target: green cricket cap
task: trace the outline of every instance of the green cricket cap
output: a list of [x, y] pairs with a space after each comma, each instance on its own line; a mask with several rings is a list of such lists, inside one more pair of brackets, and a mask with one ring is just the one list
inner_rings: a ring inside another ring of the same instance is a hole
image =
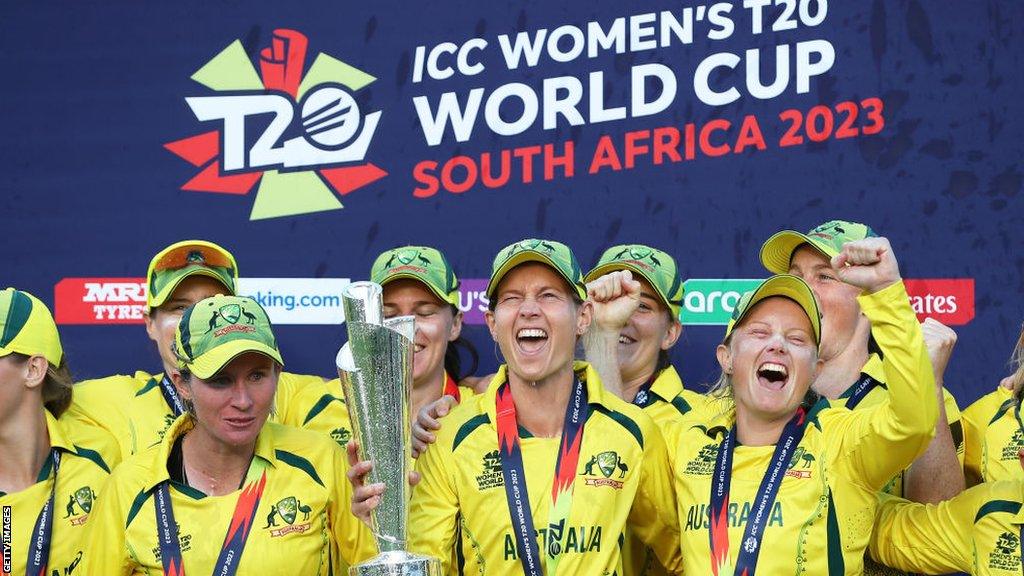
[[390, 282], [401, 279], [410, 279], [422, 283], [434, 294], [443, 301], [457, 307], [459, 303], [459, 281], [444, 255], [435, 248], [424, 246], [405, 246], [386, 251], [376, 258], [371, 269], [370, 280], [383, 286]]
[[678, 318], [681, 310], [684, 292], [683, 282], [674, 259], [663, 251], [640, 244], [626, 244], [614, 246], [603, 253], [595, 267], [585, 275], [584, 282], [589, 282], [608, 273], [620, 270], [628, 270], [643, 277], [655, 290], [659, 298], [671, 311], [674, 318]]
[[805, 234], [792, 230], [784, 230], [773, 235], [763, 244], [760, 254], [761, 262], [766, 269], [775, 274], [784, 274], [788, 272], [793, 254], [801, 245], [806, 244], [817, 250], [829, 259], [833, 258], [840, 253], [844, 244], [850, 242], [878, 236], [869, 226], [859, 223], [837, 220], [832, 220], [816, 227]]
[[246, 352], [256, 352], [266, 355], [283, 366], [283, 361], [277, 346], [270, 321], [264, 309], [254, 300], [247, 297], [217, 295], [201, 300], [186, 310], [176, 330], [174, 348], [180, 369], [187, 369], [201, 379], [210, 378], [235, 358]]
[[587, 299], [587, 291], [579, 264], [571, 249], [564, 244], [553, 240], [527, 239], [502, 248], [493, 260], [492, 273], [485, 292], [489, 299], [493, 298], [499, 284], [503, 277], [516, 266], [529, 262], [537, 262], [551, 267], [566, 281], [581, 301]]

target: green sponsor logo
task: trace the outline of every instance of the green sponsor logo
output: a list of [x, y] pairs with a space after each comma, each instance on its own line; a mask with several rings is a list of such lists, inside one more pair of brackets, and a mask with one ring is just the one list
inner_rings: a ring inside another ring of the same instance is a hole
[[762, 280], [758, 279], [691, 279], [684, 282], [685, 293], [680, 318], [683, 325], [724, 325], [728, 324], [734, 309], [743, 294], [756, 288]]

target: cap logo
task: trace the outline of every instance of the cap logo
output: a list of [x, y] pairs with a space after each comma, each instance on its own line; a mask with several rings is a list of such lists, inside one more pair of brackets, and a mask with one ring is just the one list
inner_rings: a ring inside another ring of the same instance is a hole
[[541, 240], [533, 239], [521, 241], [511, 247], [507, 253], [505, 258], [509, 258], [518, 252], [529, 250], [539, 251], [542, 249], [547, 252], [552, 253], [556, 251], [556, 248], [550, 244]]
[[189, 264], [205, 264], [205, 259], [201, 251], [197, 250], [193, 250], [188, 253], [186, 260]]
[[830, 240], [837, 236], [843, 236], [847, 234], [847, 232], [842, 225], [836, 222], [828, 222], [814, 229], [808, 236], [815, 236]]
[[425, 266], [429, 266], [433, 263], [429, 259], [422, 255], [420, 250], [416, 249], [393, 250], [384, 266], [386, 268], [391, 268], [396, 258], [402, 265], [407, 265], [413, 262], [414, 260]]
[[[624, 258], [627, 254], [634, 263], [644, 268], [653, 270], [651, 263], [655, 267], [659, 268], [663, 265], [654, 255], [653, 249], [643, 246], [629, 246], [613, 256], [613, 260], [624, 261]], [[648, 260], [650, 264], [643, 261]]]
[[[219, 309], [214, 311], [209, 323], [207, 333], [218, 328], [221, 320], [232, 325], [237, 324], [244, 316], [246, 325], [254, 325], [257, 319], [255, 315], [245, 310], [240, 304], [233, 303], [221, 306]], [[220, 336], [228, 332], [228, 330], [215, 332], [215, 336]], [[246, 331], [252, 331], [251, 329]]]

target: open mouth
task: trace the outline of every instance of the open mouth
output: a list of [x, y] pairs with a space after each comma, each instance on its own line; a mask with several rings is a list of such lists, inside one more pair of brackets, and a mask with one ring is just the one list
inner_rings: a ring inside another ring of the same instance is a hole
[[245, 428], [251, 425], [255, 421], [255, 417], [249, 417], [247, 418], [227, 418], [226, 421], [232, 426], [238, 428]]
[[772, 362], [765, 362], [760, 365], [757, 370], [757, 376], [761, 385], [771, 390], [779, 390], [783, 389], [788, 381], [788, 369], [784, 365]]
[[516, 339], [519, 346], [524, 352], [531, 353], [539, 351], [546, 343], [548, 339], [548, 335], [545, 330], [537, 328], [525, 328], [519, 330], [516, 335]]
[[414, 353], [416, 353], [420, 352], [426, 348], [426, 346], [422, 344], [416, 343], [414, 343]]
[[620, 334], [618, 339], [618, 343], [626, 345], [632, 344], [636, 342], [636, 340], [624, 334]]

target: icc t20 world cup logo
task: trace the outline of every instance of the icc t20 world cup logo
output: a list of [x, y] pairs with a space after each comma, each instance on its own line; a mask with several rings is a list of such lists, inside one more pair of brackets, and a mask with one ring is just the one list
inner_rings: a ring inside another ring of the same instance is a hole
[[197, 120], [216, 129], [165, 144], [167, 149], [201, 170], [181, 188], [186, 191], [244, 195], [256, 188], [256, 198], [250, 214], [250, 220], [296, 215], [342, 208], [340, 197], [388, 175], [384, 170], [364, 160], [382, 114], [380, 110], [364, 114], [355, 94], [376, 80], [372, 76], [323, 52], [317, 54], [307, 69], [307, 37], [295, 30], [279, 29], [274, 31], [270, 45], [258, 50], [258, 72], [239, 39], [232, 43], [190, 77], [219, 95], [186, 97], [185, 101]]

